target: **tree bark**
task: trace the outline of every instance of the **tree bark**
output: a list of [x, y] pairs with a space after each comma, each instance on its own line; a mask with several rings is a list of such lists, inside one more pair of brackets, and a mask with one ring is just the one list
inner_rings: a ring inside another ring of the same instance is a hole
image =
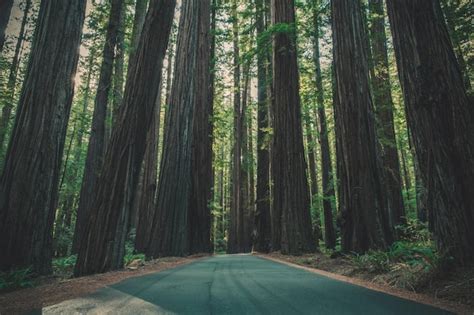
[[336, 245], [336, 235], [333, 216], [336, 196], [335, 197], [334, 182], [332, 174], [332, 169], [331, 150], [329, 140], [329, 130], [328, 132], [326, 113], [324, 103], [324, 93], [323, 82], [320, 58], [320, 47], [319, 43], [320, 33], [320, 14], [319, 12], [320, 0], [315, 0], [313, 10], [313, 17], [315, 34], [314, 39], [314, 59], [316, 70], [316, 79], [317, 97], [319, 125], [321, 156], [322, 193], [323, 197], [323, 206], [325, 235], [325, 246], [330, 249], [334, 249]]
[[20, 63], [21, 51], [22, 46], [25, 38], [25, 30], [28, 20], [28, 16], [30, 11], [31, 5], [31, 0], [26, 0], [25, 7], [20, 28], [19, 34], [14, 53], [14, 56], [10, 68], [9, 76], [7, 84], [7, 92], [8, 90], [7, 100], [2, 110], [2, 115], [0, 121], [0, 150], [3, 151], [4, 144], [13, 108], [14, 108], [15, 97], [16, 83], [17, 83], [18, 67]]
[[191, 172], [192, 184], [188, 213], [189, 243], [189, 253], [212, 253], [211, 236], [211, 213], [210, 204], [212, 200], [213, 174], [213, 140], [212, 136], [213, 132], [212, 120], [213, 106], [213, 96], [211, 80], [211, 0], [200, 0], [198, 43], [195, 88], [195, 100], [193, 133], [192, 158]]
[[310, 195], [307, 178], [301, 116], [301, 109], [299, 93], [299, 80], [296, 45], [295, 9], [293, 0], [272, 0], [272, 25], [287, 25], [290, 32], [282, 32], [275, 35], [273, 41], [273, 84], [274, 134], [272, 152], [272, 174], [274, 185], [273, 220], [273, 250], [280, 250], [285, 254], [296, 254], [315, 251], [317, 244], [313, 238], [310, 211]]
[[97, 93], [95, 99], [91, 131], [87, 152], [81, 189], [74, 236], [74, 253], [79, 249], [84, 234], [87, 229], [89, 215], [94, 199], [94, 194], [102, 166], [106, 148], [106, 128], [107, 108], [112, 80], [115, 53], [122, 12], [123, 0], [112, 0], [103, 53], [103, 59], [100, 71]]
[[104, 163], [96, 188], [94, 202], [91, 210], [88, 229], [81, 242], [75, 274], [77, 276], [117, 269], [123, 266], [124, 247], [130, 210], [146, 148], [146, 135], [151, 124], [160, 82], [162, 68], [174, 15], [176, 0], [153, 0], [150, 5], [135, 57], [135, 61], [130, 62], [132, 68], [129, 70], [124, 95], [123, 105], [120, 110], [118, 122], [113, 129], [111, 139], [105, 156]]
[[5, 32], [10, 18], [11, 10], [13, 6], [14, 1], [12, 0], [2, 0], [0, 3], [0, 55], [2, 52], [4, 47], [6, 36]]
[[[257, 39], [257, 68], [258, 90], [258, 113], [257, 117], [258, 123], [257, 146], [257, 182], [256, 213], [255, 217], [256, 237], [255, 250], [261, 252], [266, 252], [270, 251], [271, 233], [270, 200], [270, 166], [268, 130], [269, 128], [269, 114], [267, 88], [267, 76], [266, 65], [267, 55], [264, 43]], [[264, 18], [266, 9], [262, 0], [256, 0], [256, 24], [257, 36], [261, 37], [265, 30]]]
[[229, 236], [227, 250], [229, 254], [240, 252], [239, 235], [241, 235], [242, 220], [241, 215], [242, 211], [241, 198], [241, 151], [241, 102], [241, 94], [240, 83], [241, 79], [240, 68], [240, 59], [239, 36], [238, 17], [237, 12], [238, 6], [236, 0], [233, 0], [232, 5], [232, 12], [233, 52], [233, 77], [234, 83], [233, 104], [234, 109], [233, 116], [234, 128], [233, 133], [234, 141], [233, 145], [232, 172], [232, 193], [230, 213], [230, 221]]
[[183, 1], [180, 18], [177, 45], [177, 52], [173, 82], [168, 112], [169, 117], [167, 122], [157, 192], [156, 213], [153, 222], [153, 229], [148, 249], [146, 253], [148, 257], [173, 256], [183, 256], [189, 254], [190, 250], [189, 235], [189, 224], [194, 224], [189, 217], [190, 198], [192, 191], [192, 177], [191, 179], [194, 110], [197, 102], [198, 72], [198, 51], [201, 46], [199, 33], [201, 26], [200, 21], [202, 17], [203, 1], [193, 0]]
[[387, 44], [387, 39], [385, 31], [385, 21], [383, 0], [369, 0], [370, 19], [371, 21], [369, 30], [371, 35], [372, 59], [371, 65], [373, 69], [372, 85], [373, 89], [373, 98], [375, 105], [375, 109], [378, 137], [382, 147], [381, 154], [383, 168], [382, 168], [384, 179], [387, 203], [390, 217], [390, 222], [393, 227], [406, 223], [405, 212], [402, 193], [402, 183], [399, 158], [396, 139], [393, 110], [394, 106], [391, 91]]
[[52, 241], [53, 223], [56, 209], [60, 167], [74, 88], [73, 80], [77, 66], [79, 55], [79, 46], [85, 11], [85, 0], [79, 0], [71, 4], [53, 0], [41, 3], [35, 38], [32, 45], [31, 56], [19, 103], [19, 108], [5, 160], [3, 173], [0, 179], [0, 253], [1, 259], [0, 270], [32, 266], [35, 272], [45, 274], [51, 272]]
[[[112, 114], [112, 127], [116, 122], [119, 109], [123, 100], [124, 73], [125, 57], [125, 35], [127, 12], [127, 5], [122, 5], [122, 11], [120, 15], [120, 19], [115, 48], [116, 54], [114, 61], [113, 93], [112, 102], [112, 106], [111, 110]], [[109, 140], [109, 137], [106, 138]]]
[[141, 191], [137, 206], [138, 217], [136, 229], [135, 250], [140, 253], [146, 253], [149, 242], [149, 238], [151, 234], [153, 218], [155, 211], [155, 198], [158, 175], [157, 169], [158, 161], [158, 153], [160, 124], [161, 102], [161, 91], [162, 83], [160, 84], [158, 95], [152, 122], [147, 137], [147, 141], [141, 183]]
[[339, 209], [341, 214], [342, 236], [342, 250], [348, 252], [364, 252], [370, 249], [384, 249], [392, 242], [388, 219], [384, 216], [387, 212], [382, 184], [378, 157], [373, 109], [369, 85], [369, 75], [367, 43], [359, 0], [333, 0], [332, 5], [332, 12], [336, 97], [335, 108], [337, 145], [338, 175], [340, 182]]
[[467, 95], [463, 80], [442, 14], [439, 1], [415, 0], [387, 0], [387, 6], [394, 40], [394, 44], [402, 87], [404, 93], [408, 124], [412, 135], [423, 183], [426, 187], [430, 222], [440, 254], [447, 257], [453, 257], [457, 263], [466, 263], [474, 259], [472, 244], [474, 240], [474, 195], [471, 190], [474, 185], [474, 108], [472, 100]]

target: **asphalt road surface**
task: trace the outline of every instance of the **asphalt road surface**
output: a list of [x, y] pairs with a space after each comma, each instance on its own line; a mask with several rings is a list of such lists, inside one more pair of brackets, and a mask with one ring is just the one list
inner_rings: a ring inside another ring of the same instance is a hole
[[391, 314], [449, 314], [442, 310], [339, 281], [250, 255], [225, 255], [205, 259], [173, 269], [154, 274], [129, 279], [98, 291], [86, 297], [68, 301], [44, 309], [35, 313], [44, 314], [286, 314], [374, 314], [378, 315]]

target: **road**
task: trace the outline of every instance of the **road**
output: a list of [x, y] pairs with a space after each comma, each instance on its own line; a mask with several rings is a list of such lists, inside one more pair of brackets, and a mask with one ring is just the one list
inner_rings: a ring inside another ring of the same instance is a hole
[[84, 298], [67, 301], [43, 309], [41, 314], [260, 314], [393, 314], [450, 314], [445, 311], [332, 279], [282, 264], [249, 255], [223, 255], [205, 259], [173, 269], [154, 274], [133, 278], [100, 290]]

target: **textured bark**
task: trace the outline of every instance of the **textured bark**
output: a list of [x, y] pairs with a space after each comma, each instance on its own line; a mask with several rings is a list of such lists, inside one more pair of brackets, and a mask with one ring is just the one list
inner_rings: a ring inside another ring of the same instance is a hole
[[148, 257], [171, 256], [183, 256], [189, 254], [189, 233], [188, 224], [192, 224], [189, 220], [188, 212], [192, 185], [191, 173], [192, 159], [193, 125], [193, 117], [197, 93], [196, 89], [198, 76], [197, 69], [198, 64], [197, 59], [199, 47], [199, 35], [202, 1], [194, 0], [186, 0], [182, 4], [177, 44], [177, 52], [173, 82], [168, 112], [169, 116], [167, 122], [157, 191], [156, 212], [153, 222], [153, 229], [148, 249], [146, 253]]
[[372, 102], [370, 93], [367, 42], [359, 0], [333, 0], [332, 5], [332, 15], [335, 71], [336, 97], [335, 107], [338, 169], [338, 175], [340, 183], [339, 208], [341, 214], [342, 236], [342, 247], [343, 251], [364, 252], [370, 249], [387, 247], [392, 242], [388, 223], [388, 219], [383, 215], [387, 213], [377, 155], [377, 147]]
[[319, 44], [320, 30], [320, 17], [319, 12], [320, 0], [315, 0], [313, 10], [313, 20], [315, 33], [314, 42], [314, 61], [316, 69], [316, 77], [317, 99], [318, 108], [317, 111], [318, 115], [321, 153], [321, 166], [322, 184], [323, 206], [325, 234], [324, 237], [326, 247], [330, 249], [334, 249], [336, 245], [336, 235], [333, 216], [334, 211], [335, 197], [334, 182], [332, 174], [332, 169], [331, 150], [329, 142], [329, 130], [328, 132], [326, 113], [324, 103], [324, 93], [323, 82], [320, 58], [320, 48]]
[[459, 66], [446, 27], [438, 1], [418, 0], [388, 0], [387, 5], [394, 41], [394, 45], [405, 101], [408, 122], [412, 135], [422, 179], [426, 187], [430, 222], [441, 255], [454, 257], [458, 263], [465, 263], [474, 259], [472, 244], [474, 240], [474, 195], [471, 190], [474, 185], [474, 108], [472, 100], [468, 98]]
[[372, 55], [371, 65], [373, 69], [372, 84], [378, 135], [382, 147], [381, 154], [383, 166], [382, 170], [383, 172], [387, 203], [390, 217], [390, 223], [393, 227], [406, 223], [405, 212], [402, 193], [402, 183], [399, 158], [397, 147], [393, 112], [394, 106], [391, 91], [387, 44], [387, 39], [385, 31], [385, 24], [383, 0], [369, 0], [370, 17], [371, 21], [369, 30], [371, 39]]
[[5, 38], [6, 36], [5, 32], [10, 18], [11, 10], [13, 6], [14, 1], [12, 0], [2, 0], [0, 3], [0, 55], [3, 50], [5, 42]]
[[103, 53], [103, 59], [100, 72], [97, 91], [95, 99], [91, 131], [88, 146], [80, 195], [73, 243], [74, 252], [76, 253], [79, 248], [88, 224], [89, 215], [94, 199], [94, 194], [102, 166], [106, 148], [106, 128], [107, 108], [112, 81], [113, 69], [117, 39], [120, 26], [123, 0], [112, 0]]
[[127, 16], [126, 15], [127, 6], [123, 4], [120, 18], [120, 22], [116, 41], [114, 65], [113, 91], [112, 106], [111, 110], [112, 114], [112, 127], [116, 122], [119, 109], [123, 100], [124, 75], [125, 55], [125, 30], [126, 26], [125, 24]]
[[[264, 49], [264, 44], [259, 39], [257, 42], [257, 68], [258, 90], [258, 113], [257, 117], [258, 123], [257, 146], [257, 187], [255, 225], [256, 231], [255, 251], [266, 252], [270, 251], [271, 233], [270, 200], [270, 163], [268, 137], [269, 119], [269, 114], [267, 88], [266, 53]], [[257, 36], [261, 36], [265, 30], [264, 16], [265, 12], [265, 8], [263, 0], [256, 0], [256, 24]]]
[[462, 32], [467, 35], [460, 35], [460, 31], [455, 30], [461, 26], [456, 23], [456, 18], [455, 18], [459, 4], [459, 1], [442, 0], [441, 3], [443, 5], [443, 9], [444, 15], [446, 19], [446, 25], [448, 29], [452, 43], [459, 65], [461, 71], [463, 75], [464, 84], [467, 91], [470, 92], [472, 88], [469, 73], [469, 68], [462, 48], [462, 44], [467, 42], [471, 39], [467, 36], [473, 35], [468, 32]]
[[241, 113], [241, 94], [240, 83], [241, 79], [240, 66], [239, 29], [238, 24], [237, 5], [237, 1], [233, 0], [232, 5], [232, 12], [233, 50], [233, 76], [234, 84], [233, 103], [234, 107], [233, 116], [233, 120], [234, 124], [233, 129], [233, 135], [232, 176], [232, 193], [230, 213], [230, 223], [227, 251], [229, 253], [238, 253], [240, 250], [239, 237], [242, 233], [242, 223], [241, 186], [242, 188], [241, 179], [241, 121], [240, 117]]
[[211, 80], [211, 0], [200, 0], [198, 43], [195, 88], [195, 101], [193, 130], [192, 163], [191, 169], [192, 185], [189, 203], [188, 218], [189, 240], [189, 253], [210, 253], [212, 250], [211, 239], [211, 212], [210, 205], [212, 196], [213, 178], [213, 165], [212, 137], [213, 129], [212, 124], [213, 102]]
[[322, 237], [321, 230], [320, 205], [318, 201], [319, 190], [318, 187], [318, 178], [316, 162], [316, 157], [317, 153], [315, 148], [316, 142], [313, 137], [313, 129], [312, 129], [310, 113], [308, 111], [303, 117], [304, 122], [304, 126], [306, 133], [306, 146], [308, 166], [307, 166], [309, 174], [310, 182], [309, 180], [310, 194], [311, 198], [310, 201], [311, 206], [312, 226], [314, 238], [319, 242], [319, 239]]
[[34, 271], [42, 274], [51, 272], [52, 238], [53, 224], [57, 202], [58, 184], [61, 161], [74, 88], [73, 80], [79, 57], [79, 46], [85, 11], [85, 1], [78, 0], [73, 4], [54, 0], [41, 3], [35, 38], [32, 47], [30, 60], [20, 99], [18, 112], [6, 156], [3, 172], [0, 181], [0, 257], [0, 270], [6, 270], [16, 267], [33, 266]]
[[142, 33], [147, 13], [147, 9], [149, 0], [136, 0], [135, 7], [135, 12], [132, 31], [131, 38], [129, 58], [129, 62], [127, 76], [128, 79], [128, 73], [133, 67], [132, 63], [137, 60], [136, 55], [139, 47], [139, 43]]
[[88, 229], [81, 242], [77, 263], [75, 269], [75, 275], [82, 275], [106, 271], [120, 268], [123, 264], [124, 246], [130, 210], [146, 148], [146, 135], [151, 124], [161, 77], [161, 72], [171, 29], [176, 1], [172, 0], [153, 0], [150, 5], [135, 57], [135, 61], [131, 62], [132, 67], [129, 71], [125, 88], [123, 104], [121, 108], [118, 121], [113, 129], [111, 138], [104, 161], [105, 161], [96, 189], [94, 202], [90, 214]]
[[28, 17], [31, 6], [31, 0], [26, 0], [25, 6], [21, 24], [19, 34], [14, 53], [14, 56], [11, 64], [10, 69], [7, 85], [7, 89], [8, 93], [6, 103], [2, 110], [2, 115], [0, 121], [0, 151], [4, 152], [3, 151], [4, 144], [6, 135], [14, 106], [15, 89], [17, 80], [18, 69], [18, 65], [20, 64], [21, 49], [24, 41], [25, 33], [25, 28], [28, 21]]
[[250, 80], [250, 63], [247, 62], [244, 66], [243, 73], [244, 77], [242, 98], [241, 103], [242, 104], [240, 118], [241, 159], [242, 163], [240, 171], [241, 194], [240, 209], [239, 215], [240, 221], [239, 232], [237, 236], [239, 248], [238, 252], [246, 253], [251, 251], [252, 247], [252, 242], [251, 238], [253, 225], [253, 215], [250, 204], [250, 190], [249, 183], [250, 179], [249, 168], [250, 166], [248, 144], [248, 124], [247, 120], [248, 114], [249, 92]]
[[160, 126], [161, 100], [161, 82], [159, 89], [157, 100], [157, 103], [154, 110], [152, 122], [147, 136], [146, 151], [143, 163], [143, 170], [139, 198], [137, 205], [138, 218], [137, 220], [135, 244], [135, 250], [140, 253], [146, 253], [149, 242], [149, 238], [151, 234], [153, 218], [155, 211], [155, 198], [158, 175], [157, 169], [158, 161], [158, 145]]
[[314, 251], [317, 247], [312, 232], [310, 210], [310, 195], [307, 178], [301, 116], [301, 109], [299, 93], [299, 80], [296, 45], [295, 10], [293, 0], [271, 0], [272, 20], [273, 25], [285, 24], [289, 26], [290, 32], [275, 34], [273, 41], [273, 84], [274, 134], [272, 152], [272, 174], [274, 185], [273, 220], [274, 226], [272, 240], [273, 250], [280, 250], [285, 254], [295, 254]]

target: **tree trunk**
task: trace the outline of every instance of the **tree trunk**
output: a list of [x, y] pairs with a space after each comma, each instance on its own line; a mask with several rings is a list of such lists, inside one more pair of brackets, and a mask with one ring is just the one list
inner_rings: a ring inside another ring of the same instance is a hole
[[369, 0], [370, 20], [371, 18], [370, 29], [372, 52], [372, 64], [374, 76], [372, 77], [373, 97], [375, 105], [375, 109], [378, 137], [382, 146], [381, 155], [383, 166], [382, 170], [383, 172], [388, 209], [390, 217], [390, 222], [393, 227], [406, 223], [405, 213], [402, 192], [402, 184], [399, 159], [396, 140], [393, 110], [394, 106], [391, 91], [387, 45], [387, 40], [385, 30], [385, 22], [383, 0]]
[[188, 213], [189, 245], [189, 253], [212, 253], [211, 236], [211, 213], [210, 204], [212, 200], [213, 174], [213, 153], [212, 148], [213, 140], [212, 136], [213, 132], [212, 120], [213, 106], [213, 95], [211, 81], [211, 0], [200, 0], [198, 44], [196, 72], [195, 87], [195, 102], [194, 115], [191, 176], [192, 180], [192, 185]]
[[316, 78], [317, 98], [318, 108], [317, 110], [319, 121], [320, 144], [321, 150], [321, 166], [322, 184], [323, 206], [325, 235], [325, 246], [330, 249], [334, 249], [336, 245], [336, 235], [333, 216], [336, 196], [335, 197], [334, 182], [332, 172], [331, 150], [329, 140], [329, 130], [328, 132], [326, 113], [324, 103], [324, 93], [323, 82], [320, 58], [320, 47], [319, 43], [320, 31], [320, 16], [319, 12], [320, 0], [316, 0], [313, 9], [313, 19], [315, 27], [314, 48], [314, 59], [316, 70]]
[[123, 4], [122, 9], [116, 42], [116, 46], [115, 48], [116, 54], [114, 62], [114, 77], [113, 82], [114, 90], [113, 88], [112, 109], [111, 108], [112, 115], [112, 127], [117, 121], [117, 115], [123, 99], [124, 74], [125, 54], [125, 35], [127, 12], [127, 6]]
[[87, 152], [81, 189], [74, 236], [74, 253], [80, 246], [85, 232], [87, 228], [89, 216], [94, 199], [94, 195], [98, 178], [99, 178], [106, 147], [106, 128], [107, 106], [109, 97], [109, 93], [112, 83], [112, 79], [115, 49], [120, 25], [123, 0], [113, 0], [111, 7], [104, 47], [103, 52], [103, 57], [95, 100], [91, 131]]
[[31, 0], [27, 0], [25, 6], [18, 39], [16, 45], [13, 59], [10, 68], [9, 76], [7, 84], [7, 100], [2, 110], [2, 115], [0, 121], [0, 151], [4, 152], [3, 151], [4, 144], [11, 116], [15, 101], [15, 92], [17, 80], [18, 68], [20, 61], [20, 56], [21, 48], [23, 44], [25, 37], [25, 29], [28, 21], [28, 17], [31, 6]]
[[387, 0], [387, 7], [394, 39], [394, 44], [402, 87], [404, 94], [409, 126], [411, 131], [423, 182], [426, 186], [429, 214], [440, 254], [447, 257], [452, 257], [459, 263], [465, 263], [474, 259], [472, 244], [474, 240], [474, 195], [471, 190], [474, 185], [474, 114], [472, 101], [468, 98], [459, 66], [443, 18], [439, 1], [415, 0]]
[[0, 181], [0, 251], [0, 270], [32, 266], [35, 272], [45, 274], [51, 272], [52, 240], [53, 224], [57, 202], [59, 175], [67, 125], [73, 96], [74, 86], [73, 81], [78, 61], [80, 40], [85, 11], [85, 0], [78, 0], [71, 5], [61, 1], [49, 1], [41, 3], [35, 39], [32, 45], [31, 56], [20, 99], [18, 112], [6, 156], [3, 172]]
[[359, 0], [333, 0], [332, 5], [332, 14], [336, 92], [335, 113], [336, 120], [338, 175], [340, 182], [339, 206], [341, 215], [342, 235], [342, 250], [348, 252], [364, 252], [370, 249], [385, 248], [392, 243], [388, 219], [384, 216], [387, 212], [379, 165], [372, 103], [369, 85], [369, 75], [367, 43], [360, 4]]
[[148, 249], [146, 253], [148, 257], [171, 256], [183, 256], [188, 254], [190, 250], [189, 237], [189, 224], [194, 224], [189, 217], [190, 198], [192, 191], [191, 169], [192, 165], [193, 124], [194, 110], [197, 99], [197, 89], [199, 85], [198, 60], [199, 50], [201, 46], [199, 33], [201, 26], [200, 20], [203, 7], [203, 1], [189, 0], [182, 3], [177, 45], [177, 52], [173, 82], [168, 112], [168, 118], [163, 146], [163, 151], [160, 169], [160, 177], [158, 182], [156, 212], [153, 222], [153, 229]]
[[313, 130], [311, 124], [311, 119], [310, 114], [308, 111], [303, 117], [305, 129], [306, 129], [307, 154], [308, 156], [308, 167], [310, 178], [310, 188], [312, 219], [313, 234], [318, 243], [321, 235], [320, 208], [318, 204], [318, 181], [316, 161], [316, 157], [317, 153], [315, 151], [316, 142], [313, 137]]
[[151, 123], [158, 93], [158, 87], [161, 81], [161, 73], [173, 19], [176, 0], [153, 0], [150, 5], [145, 23], [136, 54], [129, 70], [125, 90], [123, 104], [120, 110], [119, 119], [113, 129], [112, 134], [96, 189], [94, 201], [90, 215], [88, 228], [82, 239], [75, 269], [75, 276], [83, 275], [117, 269], [123, 266], [124, 247], [130, 210], [146, 148], [146, 136]]
[[241, 114], [241, 96], [240, 83], [241, 79], [240, 68], [240, 59], [239, 36], [238, 18], [237, 9], [238, 9], [237, 0], [233, 0], [232, 5], [232, 13], [231, 11], [233, 26], [233, 68], [234, 72], [233, 76], [234, 84], [233, 102], [234, 106], [234, 114], [233, 118], [234, 124], [234, 129], [233, 133], [234, 137], [233, 149], [232, 178], [232, 193], [230, 215], [230, 225], [227, 252], [231, 254], [240, 252], [239, 237], [242, 225], [241, 220], [242, 205], [241, 204], [241, 171], [241, 129], [242, 129], [240, 116]]
[[131, 38], [129, 57], [129, 62], [127, 74], [128, 79], [129, 72], [133, 67], [132, 63], [137, 60], [136, 55], [138, 51], [139, 47], [140, 40], [144, 26], [146, 18], [147, 13], [147, 9], [149, 0], [136, 0], [135, 8], [135, 12], [132, 31]]
[[249, 96], [250, 76], [250, 63], [247, 62], [244, 66], [243, 73], [244, 77], [242, 98], [241, 103], [242, 104], [240, 116], [241, 161], [242, 161], [240, 172], [241, 193], [240, 210], [239, 216], [241, 225], [239, 227], [238, 240], [239, 248], [239, 252], [247, 253], [251, 251], [252, 245], [251, 237], [253, 224], [250, 202], [249, 177], [249, 162], [248, 139], [248, 124], [247, 120]]
[[296, 254], [314, 251], [317, 246], [312, 233], [310, 209], [310, 195], [307, 178], [301, 116], [301, 109], [299, 93], [299, 80], [297, 56], [294, 0], [271, 0], [272, 12], [272, 25], [278, 25], [283, 23], [289, 25], [290, 32], [279, 33], [274, 36], [273, 43], [273, 84], [274, 134], [272, 152], [272, 173], [274, 185], [273, 220], [274, 227], [272, 240], [273, 250], [281, 249], [283, 254]]
[[161, 102], [161, 91], [162, 84], [160, 81], [160, 85], [157, 99], [157, 103], [154, 110], [153, 119], [147, 137], [146, 151], [144, 161], [141, 183], [141, 192], [137, 203], [138, 221], [136, 227], [135, 250], [140, 253], [146, 253], [152, 229], [153, 218], [155, 211], [155, 198], [158, 175], [157, 171], [158, 159], [158, 152], [160, 124]]
[[[270, 200], [270, 167], [268, 130], [269, 126], [269, 114], [267, 88], [267, 75], [266, 66], [267, 54], [265, 50], [265, 45], [259, 40], [257, 43], [257, 66], [258, 88], [258, 114], [257, 118], [258, 122], [257, 147], [257, 189], [255, 222], [256, 234], [255, 250], [259, 252], [266, 252], [270, 251], [271, 233]], [[256, 0], [256, 22], [257, 36], [260, 37], [265, 31], [264, 14], [265, 16], [265, 8], [263, 0]]]
[[2, 52], [4, 47], [6, 36], [5, 32], [10, 18], [11, 10], [13, 6], [14, 1], [12, 0], [2, 0], [0, 3], [0, 55]]

